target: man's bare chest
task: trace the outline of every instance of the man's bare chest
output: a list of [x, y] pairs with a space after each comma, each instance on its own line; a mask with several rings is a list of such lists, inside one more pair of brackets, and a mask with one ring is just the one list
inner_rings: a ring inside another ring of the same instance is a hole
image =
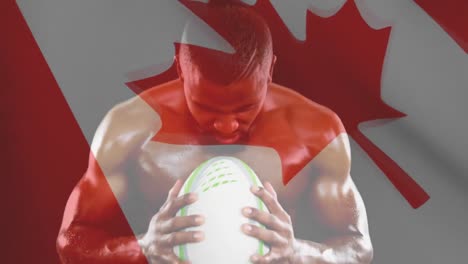
[[[177, 179], [185, 180], [195, 168], [208, 159], [218, 156], [230, 156], [238, 158], [242, 160], [250, 166], [256, 173], [261, 181], [269, 181], [273, 186], [278, 194], [278, 198], [285, 207], [292, 207], [297, 201], [307, 188], [309, 181], [309, 177], [300, 173], [293, 178], [286, 186], [283, 181], [283, 174], [286, 168], [291, 161], [284, 161], [284, 154], [280, 154], [276, 149], [269, 147], [261, 146], [239, 145], [183, 145], [171, 144], [154, 141], [150, 141], [142, 147], [137, 159], [138, 177], [139, 186], [146, 198], [150, 201], [154, 201], [158, 203], [166, 197], [168, 191]], [[301, 158], [300, 153], [294, 152], [291, 148], [289, 155], [291, 159], [295, 158], [297, 163]]]

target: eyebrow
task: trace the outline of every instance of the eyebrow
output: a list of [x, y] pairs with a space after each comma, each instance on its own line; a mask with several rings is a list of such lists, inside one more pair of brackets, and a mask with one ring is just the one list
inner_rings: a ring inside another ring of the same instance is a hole
[[193, 99], [192, 98], [192, 102], [198, 106], [205, 109], [209, 111], [218, 112], [218, 113], [223, 112], [218, 109], [213, 108], [205, 104], [200, 102]]
[[247, 103], [243, 105], [240, 105], [242, 106], [236, 108], [235, 111], [239, 111], [244, 109], [245, 108], [249, 108], [258, 104], [258, 102], [249, 102], [251, 103]]
[[[192, 99], [192, 102], [198, 106], [210, 111], [217, 112], [219, 113], [224, 112], [217, 109], [213, 108], [208, 105], [205, 104], [195, 99]], [[234, 111], [235, 112], [242, 110], [243, 108], [247, 108], [258, 104], [258, 102], [249, 102], [247, 103], [235, 108]]]

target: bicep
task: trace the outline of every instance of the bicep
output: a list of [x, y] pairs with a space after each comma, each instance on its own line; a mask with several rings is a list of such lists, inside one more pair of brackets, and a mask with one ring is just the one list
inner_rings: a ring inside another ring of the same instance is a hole
[[367, 221], [367, 217], [363, 201], [352, 179], [349, 175], [342, 179], [334, 176], [323, 174], [317, 178], [310, 193], [310, 202], [319, 210], [319, 214], [322, 223], [326, 224], [328, 228], [339, 234], [359, 234], [363, 235], [368, 233]]
[[114, 181], [122, 177], [118, 175], [112, 175], [105, 177], [99, 167], [92, 163], [82, 178], [75, 187], [67, 202], [59, 234], [56, 243], [58, 252], [63, 262], [75, 260], [82, 260], [87, 258], [95, 260], [101, 256], [104, 258], [110, 255], [102, 254], [108, 252], [108, 245], [112, 245], [112, 240], [120, 236], [125, 236], [132, 235], [125, 218], [121, 210], [115, 194], [112, 190], [109, 183], [111, 178]]
[[113, 218], [117, 216], [120, 210], [118, 199], [123, 199], [125, 192], [125, 185], [126, 178], [124, 174], [117, 170], [112, 175], [105, 175], [95, 159], [93, 154], [90, 154], [90, 163], [88, 168], [81, 180], [77, 184], [73, 190], [67, 202], [63, 218], [62, 228], [68, 228], [71, 224], [101, 225], [110, 222]]
[[347, 233], [353, 233], [357, 232], [363, 234], [368, 232], [366, 211], [360, 194], [350, 175], [351, 157], [348, 136], [344, 133], [337, 136], [315, 159], [315, 164], [318, 169], [318, 175], [315, 175], [311, 186], [309, 198], [312, 205], [319, 210], [321, 220], [330, 228], [336, 232]]
[[119, 201], [124, 200], [127, 192], [127, 177], [125, 173], [126, 166], [132, 160], [131, 154], [155, 133], [160, 126], [158, 115], [141, 100], [136, 98], [115, 107], [104, 117], [95, 134], [91, 147], [88, 169], [73, 191], [67, 204], [64, 217], [64, 227], [74, 222], [100, 224], [109, 222], [120, 213]]

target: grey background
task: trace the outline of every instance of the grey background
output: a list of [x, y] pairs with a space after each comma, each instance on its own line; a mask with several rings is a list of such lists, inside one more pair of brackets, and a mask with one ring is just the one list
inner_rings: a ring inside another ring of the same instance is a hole
[[[468, 204], [468, 157], [466, 153], [468, 142], [465, 137], [468, 127], [466, 119], [467, 109], [465, 101], [468, 97], [468, 56], [426, 13], [410, 0], [355, 0], [363, 17], [372, 28], [393, 26], [382, 79], [382, 98], [386, 102], [409, 116], [386, 124], [363, 124], [360, 129], [431, 194], [431, 200], [418, 210], [412, 209], [364, 152], [352, 141], [352, 175], [365, 201], [375, 252], [374, 264], [408, 263], [466, 263], [465, 256], [468, 246]], [[87, 139], [91, 142], [95, 129], [104, 115], [113, 105], [135, 95], [123, 84], [136, 76], [140, 78], [157, 74], [171, 65], [174, 53], [173, 42], [180, 40], [185, 20], [193, 15], [175, 0], [79, 0], [18, 0], [18, 4]], [[306, 8], [324, 17], [334, 15], [345, 1], [307, 0], [287, 1], [273, 0], [275, 7], [297, 39], [304, 39]], [[223, 43], [208, 27], [200, 31], [199, 45], [222, 49]]]

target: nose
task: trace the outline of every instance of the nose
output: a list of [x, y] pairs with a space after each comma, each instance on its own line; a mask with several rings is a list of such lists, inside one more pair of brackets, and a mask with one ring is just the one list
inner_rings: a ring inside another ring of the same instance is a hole
[[239, 122], [233, 117], [227, 117], [223, 118], [218, 118], [214, 123], [214, 128], [219, 132], [226, 135], [233, 134], [239, 127]]

